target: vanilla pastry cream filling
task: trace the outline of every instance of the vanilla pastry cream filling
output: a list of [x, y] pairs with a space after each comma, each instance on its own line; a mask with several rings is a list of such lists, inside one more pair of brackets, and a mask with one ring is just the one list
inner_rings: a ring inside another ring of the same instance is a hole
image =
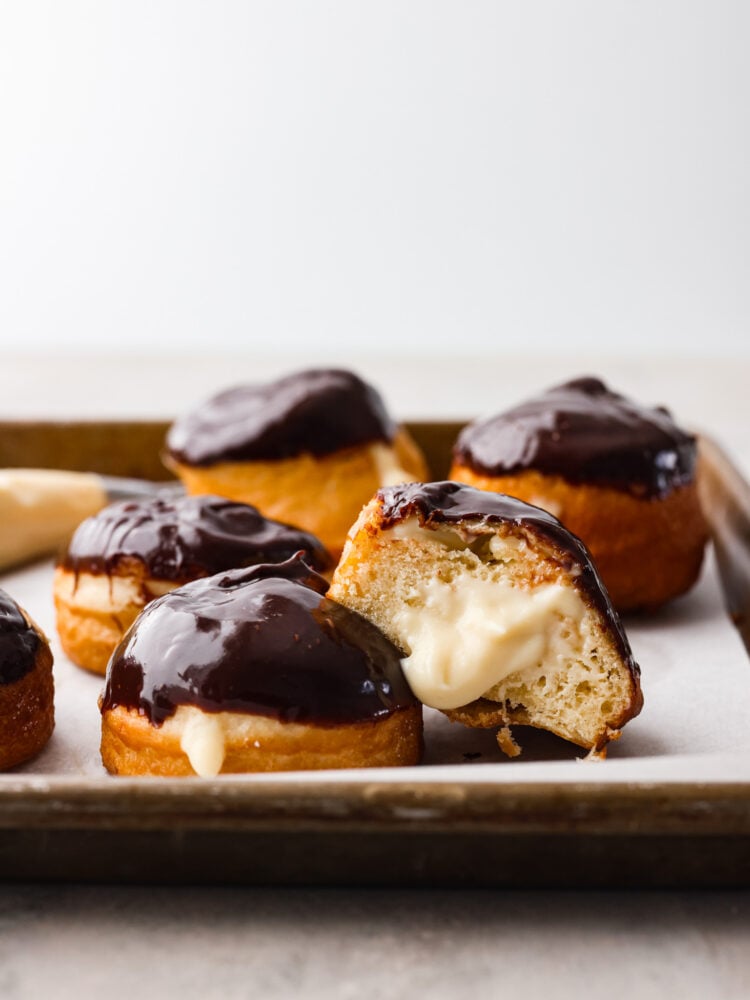
[[175, 718], [179, 715], [178, 725], [182, 727], [180, 742], [181, 748], [188, 758], [193, 769], [199, 777], [214, 777], [220, 773], [225, 758], [225, 734], [220, 716], [182, 705], [177, 711]]
[[526, 501], [532, 505], [538, 507], [550, 513], [555, 517], [560, 518], [563, 512], [563, 507], [561, 503], [550, 496], [545, 496], [535, 495]]
[[106, 574], [78, 573], [68, 570], [57, 573], [55, 586], [59, 598], [72, 608], [114, 614], [129, 607], [140, 606], [176, 588], [179, 584], [175, 582], [149, 579], [144, 582], [133, 577]]
[[415, 477], [403, 469], [399, 463], [394, 448], [380, 442], [370, 445], [370, 453], [376, 468], [379, 481], [379, 488], [413, 482]]
[[[244, 752], [256, 753], [260, 756], [270, 751], [279, 757], [278, 741], [281, 726], [283, 728], [285, 742], [293, 748], [295, 741], [303, 737], [308, 727], [303, 724], [289, 722], [281, 723], [277, 719], [232, 712], [209, 712], [192, 705], [179, 705], [173, 715], [164, 721], [162, 731], [166, 734], [177, 738], [195, 773], [201, 777], [214, 777], [220, 773], [227, 756], [227, 749], [242, 747]], [[288, 758], [293, 761], [294, 755], [292, 751]]]
[[[509, 582], [462, 573], [460, 580], [444, 580], [439, 575], [415, 585], [404, 597], [392, 619], [395, 632], [409, 654], [401, 663], [414, 694], [427, 706], [439, 709], [455, 709], [482, 697], [492, 698], [492, 690], [510, 675], [544, 664], [560, 668], [580, 651], [580, 624], [588, 609], [574, 586], [548, 582], [528, 589]], [[441, 542], [454, 549], [469, 549], [469, 539], [444, 526], [434, 531], [420, 527], [416, 518], [410, 518], [390, 530], [397, 537]], [[523, 539], [473, 535], [473, 543], [486, 538], [489, 558], [498, 562], [506, 561], [524, 543]]]

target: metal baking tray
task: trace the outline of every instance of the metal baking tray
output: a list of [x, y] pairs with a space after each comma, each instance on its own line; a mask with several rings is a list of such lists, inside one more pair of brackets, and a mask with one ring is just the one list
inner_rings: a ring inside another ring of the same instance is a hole
[[[350, 780], [346, 774], [314, 780], [170, 779], [86, 779], [32, 775], [18, 771], [0, 780], [0, 879], [134, 882], [310, 885], [512, 887], [737, 887], [750, 885], [750, 781], [617, 781], [486, 781], [474, 774], [471, 780], [432, 781], [388, 779]], [[0, 465], [78, 469], [160, 480], [165, 476], [158, 456], [167, 425], [154, 422], [0, 422]], [[727, 609], [750, 647], [750, 488], [718, 445], [701, 440], [701, 481], [703, 501], [711, 524]], [[425, 451], [436, 479], [446, 474], [449, 451], [461, 424], [422, 422], [407, 425]]]

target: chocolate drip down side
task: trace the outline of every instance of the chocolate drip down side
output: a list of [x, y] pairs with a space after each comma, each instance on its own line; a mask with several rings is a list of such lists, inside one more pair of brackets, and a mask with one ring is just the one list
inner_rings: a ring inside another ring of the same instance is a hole
[[206, 466], [222, 462], [271, 461], [307, 454], [322, 456], [347, 448], [379, 441], [391, 443], [397, 430], [376, 390], [352, 373], [341, 370], [310, 370], [293, 374], [269, 384], [239, 386], [220, 393], [175, 422], [167, 435], [167, 451], [174, 460], [194, 466]]
[[384, 488], [377, 493], [381, 506], [382, 526], [387, 529], [412, 516], [416, 516], [421, 526], [434, 529], [441, 525], [454, 526], [470, 533], [481, 533], [481, 528], [507, 524], [531, 534], [554, 549], [556, 559], [588, 605], [600, 613], [607, 624], [620, 654], [634, 673], [639, 672], [623, 627], [585, 545], [571, 533], [551, 514], [511, 496], [477, 489], [460, 483], [445, 481], [430, 483], [416, 483]]
[[196, 706], [206, 711], [250, 713], [280, 720], [325, 726], [378, 719], [416, 703], [403, 675], [398, 650], [377, 628], [353, 612], [325, 598], [328, 582], [313, 573], [299, 557], [279, 566], [259, 566], [195, 581], [151, 603], [114, 653], [108, 671], [101, 711], [123, 706], [147, 716], [154, 725], [160, 725], [182, 705]]
[[0, 589], [0, 684], [7, 685], [19, 680], [29, 673], [34, 668], [41, 641], [39, 634], [27, 621], [17, 604], [4, 590]]
[[597, 378], [581, 378], [556, 387], [501, 414], [472, 423], [461, 432], [454, 448], [454, 461], [487, 476], [510, 475], [532, 469], [548, 475], [557, 475], [574, 484], [593, 483], [628, 492], [640, 497], [659, 498], [693, 480], [697, 453], [696, 438], [676, 427], [667, 409], [643, 407], [610, 390]]
[[249, 565], [284, 562], [301, 550], [312, 569], [326, 570], [332, 559], [321, 543], [310, 533], [265, 518], [254, 507], [213, 496], [174, 497], [166, 495], [141, 501], [126, 501], [114, 504], [84, 521], [76, 531], [62, 562], [64, 568], [77, 573], [113, 574], [123, 562], [135, 559], [143, 564], [152, 578], [177, 582]]

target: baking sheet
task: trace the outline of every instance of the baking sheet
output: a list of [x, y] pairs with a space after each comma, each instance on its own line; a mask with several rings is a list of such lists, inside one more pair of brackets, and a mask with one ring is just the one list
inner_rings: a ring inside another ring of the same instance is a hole
[[[524, 752], [513, 761], [502, 756], [491, 732], [469, 730], [431, 710], [425, 710], [426, 757], [421, 767], [220, 777], [219, 783], [285, 781], [314, 783], [387, 781], [392, 782], [573, 782], [750, 781], [750, 663], [744, 647], [725, 611], [714, 557], [710, 552], [699, 584], [688, 594], [651, 617], [626, 619], [627, 631], [641, 669], [645, 703], [642, 715], [625, 727], [621, 740], [611, 745], [607, 762], [582, 760], [584, 752], [550, 735], [521, 727], [514, 730]], [[41, 786], [57, 779], [86, 779], [87, 784], [122, 782], [105, 774], [98, 755], [100, 719], [97, 703], [103, 680], [76, 667], [63, 654], [56, 637], [52, 596], [52, 562], [44, 562], [0, 578], [0, 584], [34, 617], [51, 639], [55, 660], [56, 730], [48, 746], [37, 758], [0, 777], [0, 783], [28, 776], [30, 786]]]

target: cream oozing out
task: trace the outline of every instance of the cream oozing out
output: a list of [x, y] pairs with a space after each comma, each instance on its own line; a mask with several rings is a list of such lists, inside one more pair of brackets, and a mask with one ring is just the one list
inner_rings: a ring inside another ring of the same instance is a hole
[[[459, 580], [446, 580], [437, 575], [420, 581], [406, 594], [393, 614], [392, 623], [400, 644], [410, 653], [401, 661], [408, 681], [416, 696], [428, 706], [440, 709], [456, 708], [487, 695], [508, 676], [547, 662], [555, 665], [575, 654], [580, 622], [588, 610], [576, 588], [556, 582], [527, 587], [477, 574], [462, 573]], [[471, 539], [445, 526], [432, 530], [420, 526], [417, 518], [409, 518], [389, 530], [393, 538], [437, 542], [453, 549], [468, 549]], [[499, 563], [513, 558], [526, 543], [519, 538], [500, 538], [493, 534], [487, 536], [488, 556]]]
[[177, 724], [181, 726], [180, 746], [188, 758], [193, 769], [199, 777], [214, 777], [220, 773], [224, 761], [226, 749], [224, 728], [220, 717], [189, 706], [180, 706], [175, 717]]
[[527, 498], [527, 503], [547, 511], [554, 516], [559, 518], [563, 512], [563, 505], [551, 496], [544, 495], [535, 495]]
[[59, 598], [73, 608], [108, 613], [115, 613], [128, 607], [139, 606], [176, 588], [180, 583], [151, 579], [142, 581], [134, 577], [103, 573], [99, 574], [85, 572], [77, 573], [69, 570], [57, 571], [55, 587]]
[[414, 476], [403, 469], [399, 462], [394, 447], [377, 442], [370, 446], [370, 452], [377, 471], [380, 488], [393, 485], [397, 485], [414, 481]]

